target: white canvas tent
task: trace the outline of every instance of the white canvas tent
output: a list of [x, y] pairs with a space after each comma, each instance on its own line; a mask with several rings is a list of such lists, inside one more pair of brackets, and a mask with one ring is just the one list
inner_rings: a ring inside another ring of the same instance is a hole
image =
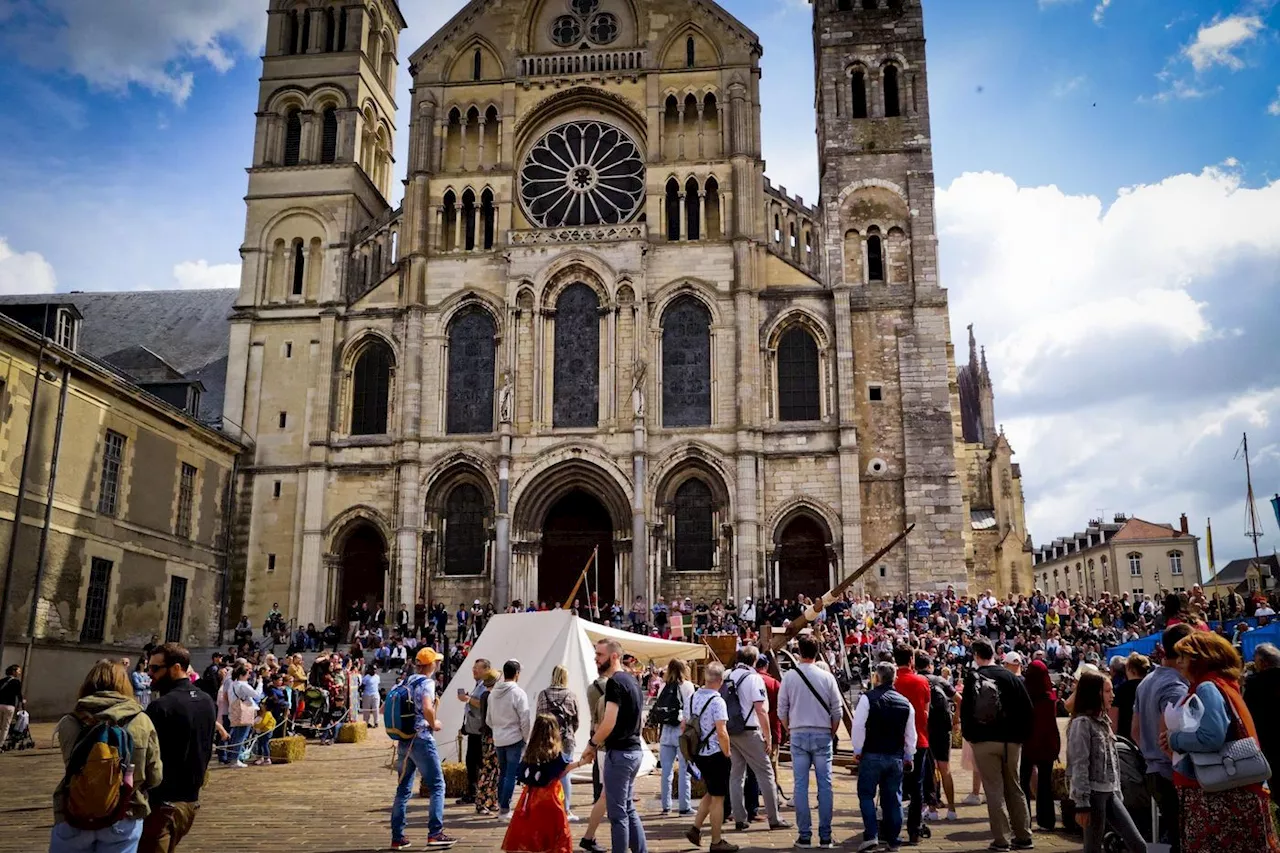
[[[643, 662], [665, 666], [672, 658], [690, 661], [707, 659], [710, 650], [704, 645], [658, 639], [611, 628], [580, 619], [572, 611], [559, 609], [551, 611], [496, 615], [490, 618], [483, 631], [439, 698], [439, 719], [443, 725], [437, 741], [442, 761], [460, 760], [458, 735], [465, 705], [456, 698], [459, 687], [469, 693], [473, 689], [472, 664], [478, 658], [486, 659], [500, 672], [504, 662], [514, 658], [523, 664], [519, 684], [528, 695], [532, 713], [538, 693], [550, 685], [552, 669], [557, 665], [564, 665], [569, 675], [568, 688], [579, 700], [580, 720], [575, 740], [577, 754], [586, 746], [589, 736], [590, 718], [585, 699], [587, 686], [596, 678], [594, 643], [601, 639], [616, 639], [625, 650]], [[646, 749], [645, 764], [651, 769], [653, 762]]]

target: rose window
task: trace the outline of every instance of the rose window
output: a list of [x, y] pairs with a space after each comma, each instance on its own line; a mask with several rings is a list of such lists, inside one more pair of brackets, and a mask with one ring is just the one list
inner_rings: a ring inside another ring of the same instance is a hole
[[617, 16], [608, 12], [597, 12], [600, 0], [569, 0], [568, 5], [570, 13], [556, 17], [551, 24], [551, 41], [558, 46], [566, 48], [575, 46], [581, 42], [584, 32], [591, 43], [600, 46], [608, 45], [617, 39], [620, 29]]
[[552, 24], [552, 39], [559, 47], [570, 47], [577, 43], [582, 36], [582, 26], [579, 19], [570, 15], [564, 15], [556, 18]]
[[595, 121], [580, 121], [558, 126], [535, 143], [526, 156], [520, 172], [520, 197], [527, 218], [538, 227], [549, 228], [625, 223], [636, 215], [644, 199], [645, 164], [639, 148], [631, 138], [616, 127]]
[[617, 18], [612, 13], [605, 12], [592, 16], [588, 25], [588, 37], [594, 44], [605, 45], [610, 43], [616, 39], [619, 31]]

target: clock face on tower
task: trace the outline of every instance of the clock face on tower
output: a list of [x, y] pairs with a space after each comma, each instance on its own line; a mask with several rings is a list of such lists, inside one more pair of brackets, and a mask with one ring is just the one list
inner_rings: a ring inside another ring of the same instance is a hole
[[612, 125], [597, 121], [585, 120], [567, 123], [550, 130], [530, 148], [520, 169], [520, 197], [526, 216], [536, 227], [549, 228], [620, 224], [631, 220], [639, 211], [645, 195], [645, 163], [638, 146], [628, 135]]

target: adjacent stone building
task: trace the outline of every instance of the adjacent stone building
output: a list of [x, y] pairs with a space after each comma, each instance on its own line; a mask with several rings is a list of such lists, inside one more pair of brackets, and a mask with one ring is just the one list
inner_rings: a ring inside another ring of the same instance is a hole
[[1185, 592], [1200, 581], [1199, 539], [1189, 533], [1186, 514], [1182, 515], [1178, 526], [1148, 522], [1136, 517], [1117, 514], [1110, 523], [1097, 518], [1090, 521], [1085, 530], [1041, 546], [1033, 551], [1033, 577], [1036, 586], [1050, 595], [1058, 591], [1094, 597], [1108, 591], [1114, 598], [1128, 592], [1132, 596], [1145, 594], [1157, 598], [1163, 591]]
[[1012, 462], [1013, 451], [1001, 427], [997, 432], [994, 408], [994, 392], [984, 349], [980, 352], [970, 325], [968, 362], [957, 370], [959, 436], [957, 440], [957, 465], [964, 484], [965, 513], [968, 522], [965, 528], [965, 558], [970, 577], [979, 592], [990, 588], [998, 596], [1029, 593], [1034, 586], [1032, 575], [1032, 543], [1027, 531], [1020, 465]]
[[[136, 657], [152, 635], [197, 647], [216, 643], [227, 593], [226, 517], [241, 444], [197, 418], [209, 389], [148, 346], [174, 329], [153, 324], [163, 317], [180, 324], [218, 298], [207, 294], [99, 294], [0, 298], [0, 577], [6, 591], [4, 665], [22, 660], [28, 639], [34, 638], [28, 695], [33, 715], [66, 710], [81, 675], [92, 661], [104, 655]], [[193, 332], [187, 354], [198, 361], [200, 332]], [[183, 362], [184, 352], [167, 348], [169, 357]], [[225, 296], [215, 315], [229, 308]], [[138, 311], [145, 298], [149, 314]]]

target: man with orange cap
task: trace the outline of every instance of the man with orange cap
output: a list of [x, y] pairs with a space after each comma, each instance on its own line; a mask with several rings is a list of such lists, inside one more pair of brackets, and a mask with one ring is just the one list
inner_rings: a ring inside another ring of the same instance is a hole
[[412, 792], [415, 772], [422, 774], [425, 786], [430, 789], [430, 806], [428, 814], [428, 848], [442, 849], [451, 846], [455, 840], [445, 834], [443, 828], [445, 782], [434, 735], [442, 727], [436, 715], [437, 708], [435, 670], [442, 656], [430, 646], [419, 649], [415, 657], [415, 673], [409, 677], [407, 684], [410, 699], [415, 710], [415, 738], [399, 742], [397, 761], [399, 769], [399, 779], [391, 812], [392, 850], [409, 849], [410, 843], [405, 836], [407, 802]]

